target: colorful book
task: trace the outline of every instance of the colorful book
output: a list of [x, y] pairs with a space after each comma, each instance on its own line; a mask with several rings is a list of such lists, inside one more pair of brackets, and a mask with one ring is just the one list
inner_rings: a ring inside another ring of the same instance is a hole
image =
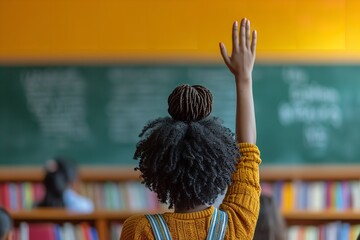
[[63, 233], [64, 239], [69, 240], [77, 240], [76, 238], [75, 229], [74, 225], [70, 223], [65, 223], [63, 226]]
[[[95, 240], [99, 240], [98, 235], [96, 228], [92, 227], [90, 229], [92, 238], [90, 239]], [[118, 240], [121, 238], [116, 239]]]
[[100, 209], [105, 209], [104, 204], [105, 206], [104, 202], [104, 198], [105, 196], [104, 191], [102, 186], [103, 185], [99, 183], [95, 183], [94, 186], [95, 200], [94, 198], [97, 208]]
[[278, 181], [274, 183], [274, 201], [277, 207], [280, 209], [283, 203], [282, 204], [283, 195], [282, 197], [283, 189], [283, 183], [284, 185], [283, 181]]
[[45, 192], [44, 188], [41, 183], [37, 183], [33, 184], [33, 197], [32, 202], [35, 203], [33, 202], [38, 202], [42, 200], [45, 194]]
[[85, 240], [93, 240], [92, 237], [91, 230], [90, 226], [86, 223], [84, 223], [80, 224], [80, 225], [82, 229], [83, 236], [85, 237]]
[[76, 227], [75, 225], [75, 230], [76, 240], [86, 240], [86, 238], [83, 232], [82, 226], [81, 225], [77, 225]]
[[57, 224], [55, 224], [54, 227], [55, 240], [65, 240], [64, 235], [63, 237], [63, 232], [61, 226]]
[[353, 181], [350, 183], [351, 195], [352, 208], [357, 211], [360, 211], [360, 181]]
[[309, 240], [319, 240], [319, 228], [318, 228], [314, 226], [309, 226], [305, 228], [304, 239]]
[[111, 240], [119, 240], [120, 238], [123, 225], [120, 223], [112, 223], [111, 228], [110, 236]]
[[107, 183], [104, 183], [102, 187], [103, 187], [104, 197], [104, 208], [109, 210], [114, 209], [113, 205], [112, 192], [113, 191], [112, 186], [110, 182], [105, 182]]
[[24, 222], [21, 222], [19, 226], [19, 235], [20, 239], [18, 240], [30, 240], [29, 237], [29, 227], [28, 223]]
[[24, 182], [22, 185], [23, 201], [23, 208], [26, 209], [31, 209], [33, 206], [33, 201], [34, 197], [33, 196], [32, 183], [28, 182]]
[[286, 182], [283, 184], [283, 188], [282, 193], [283, 191], [282, 197], [283, 195], [282, 202], [282, 208], [281, 208], [283, 212], [288, 212], [293, 210], [293, 186], [292, 182]]
[[54, 224], [37, 224], [31, 223], [33, 224], [29, 224], [29, 239], [27, 240], [37, 240], [41, 239], [52, 240], [56, 240]]
[[340, 230], [340, 236], [339, 240], [349, 240], [350, 238], [349, 239], [350, 235], [350, 224], [346, 223], [343, 223]]
[[336, 209], [341, 211], [345, 210], [344, 197], [342, 185], [340, 182], [337, 182], [336, 185]]
[[311, 206], [312, 206], [311, 210], [318, 211], [322, 211], [326, 205], [325, 198], [326, 194], [325, 193], [325, 183], [321, 181], [317, 181], [312, 183], [312, 193], [311, 191], [312, 198], [312, 202]]
[[10, 196], [9, 185], [7, 183], [4, 183], [0, 184], [0, 204], [6, 209], [11, 209]]
[[325, 184], [325, 209], [327, 209], [328, 210], [332, 208], [332, 202], [331, 198], [332, 200], [331, 193], [331, 183], [330, 181], [326, 181]]
[[19, 210], [18, 207], [17, 201], [18, 199], [17, 192], [17, 188], [16, 183], [15, 183], [9, 182], [11, 183], [8, 183], [9, 194], [10, 200], [10, 209], [15, 210]]
[[299, 231], [300, 231], [298, 226], [292, 226], [288, 228], [287, 232], [288, 240], [300, 240], [298, 236], [299, 235]]
[[17, 183], [16, 186], [16, 190], [18, 198], [17, 201], [17, 209], [22, 210], [23, 208], [23, 200], [21, 199], [25, 198], [23, 196], [22, 187], [21, 185], [23, 184]]
[[127, 209], [127, 200], [126, 189], [124, 183], [119, 183], [118, 186], [119, 197], [118, 200], [119, 205], [119, 209]]

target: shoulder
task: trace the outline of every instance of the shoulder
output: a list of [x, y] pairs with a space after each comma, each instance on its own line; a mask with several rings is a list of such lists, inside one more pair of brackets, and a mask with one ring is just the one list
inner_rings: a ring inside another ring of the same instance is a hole
[[127, 225], [139, 224], [143, 225], [143, 224], [151, 226], [150, 225], [148, 221], [146, 216], [144, 215], [135, 215], [130, 217], [124, 222], [124, 226]]
[[133, 216], [127, 219], [124, 223], [122, 231], [121, 238], [122, 240], [131, 239], [154, 239], [153, 236], [150, 224], [145, 215], [136, 215], [138, 216]]

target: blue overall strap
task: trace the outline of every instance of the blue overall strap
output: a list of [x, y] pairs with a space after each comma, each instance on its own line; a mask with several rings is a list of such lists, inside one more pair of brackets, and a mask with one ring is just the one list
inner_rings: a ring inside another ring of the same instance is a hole
[[166, 222], [162, 215], [160, 214], [149, 215], [151, 214], [147, 215], [145, 215], [150, 223], [152, 228], [152, 230], [156, 240], [172, 240], [171, 235]]
[[228, 220], [228, 216], [227, 213], [221, 210], [219, 210], [216, 208], [215, 208], [211, 218], [210, 227], [208, 231], [207, 240], [220, 240], [224, 239], [225, 234]]

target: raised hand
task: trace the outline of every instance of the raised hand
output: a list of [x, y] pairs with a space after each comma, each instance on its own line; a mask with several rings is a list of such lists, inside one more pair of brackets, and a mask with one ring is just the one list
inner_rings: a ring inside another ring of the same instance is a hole
[[237, 82], [242, 81], [251, 80], [251, 76], [255, 60], [256, 54], [256, 47], [257, 35], [256, 31], [252, 31], [252, 41], [250, 38], [250, 21], [244, 17], [241, 22], [240, 29], [240, 36], [238, 30], [238, 23], [236, 20], [233, 25], [232, 36], [232, 53], [230, 57], [227, 52], [225, 45], [222, 43], [220, 43], [220, 51], [225, 63], [230, 70], [234, 75]]
[[220, 42], [220, 48], [222, 56], [226, 64], [235, 77], [237, 98], [236, 99], [236, 137], [238, 142], [256, 143], [256, 124], [252, 88], [252, 73], [255, 60], [256, 50], [256, 44], [257, 36], [256, 31], [253, 31], [252, 36], [252, 42], [250, 39], [250, 22], [245, 18], [241, 20], [240, 33], [240, 38], [238, 32], [238, 24], [236, 21], [233, 25], [232, 37], [233, 47], [231, 56], [229, 58], [224, 44]]

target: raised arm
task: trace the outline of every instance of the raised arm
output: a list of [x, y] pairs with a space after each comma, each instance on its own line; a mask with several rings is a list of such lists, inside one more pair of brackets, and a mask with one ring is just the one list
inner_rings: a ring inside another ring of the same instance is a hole
[[233, 23], [232, 38], [232, 53], [229, 58], [225, 45], [220, 42], [220, 50], [225, 63], [234, 75], [236, 84], [237, 103], [236, 110], [236, 138], [239, 143], [243, 142], [255, 144], [256, 142], [256, 127], [254, 107], [252, 88], [252, 72], [255, 60], [257, 35], [256, 31], [252, 31], [252, 41], [250, 38], [250, 21], [245, 18], [241, 20], [240, 31], [240, 36], [239, 33], [239, 26], [238, 22]]
[[246, 19], [242, 19], [240, 27], [240, 38], [238, 32], [239, 27], [237, 22], [234, 23], [232, 33], [233, 50], [229, 58], [224, 44], [220, 43], [220, 47], [221, 53], [226, 64], [235, 77], [236, 83], [237, 100], [236, 115], [236, 136], [241, 156], [236, 167], [236, 171], [232, 177], [232, 182], [229, 187], [220, 208], [227, 212], [229, 220], [226, 233], [229, 239], [252, 239], [258, 217], [260, 204], [259, 199], [260, 194], [259, 171], [259, 165], [261, 162], [260, 153], [256, 145], [256, 128], [254, 107], [252, 89], [252, 72], [255, 60], [256, 44], [256, 32], [254, 31], [252, 35], [252, 42], [250, 39], [250, 22]]

